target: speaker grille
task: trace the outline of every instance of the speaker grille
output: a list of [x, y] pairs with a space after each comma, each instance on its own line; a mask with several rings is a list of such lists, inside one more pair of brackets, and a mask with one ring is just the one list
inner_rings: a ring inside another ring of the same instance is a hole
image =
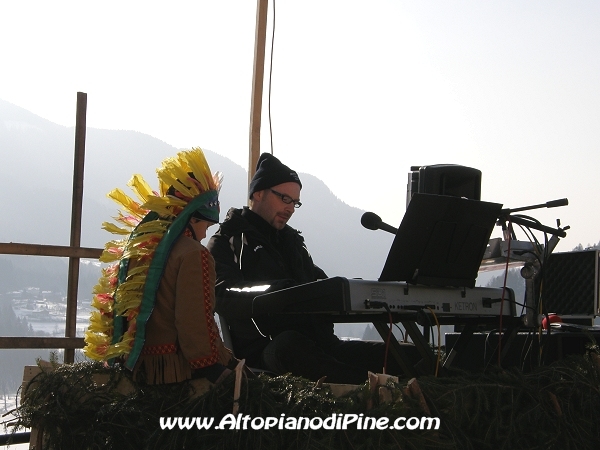
[[550, 313], [555, 313], [563, 315], [582, 316], [593, 316], [597, 314], [598, 304], [598, 272], [599, 250], [587, 250], [586, 251], [559, 253], [551, 254], [544, 267], [544, 279], [542, 287], [542, 299], [545, 310]]

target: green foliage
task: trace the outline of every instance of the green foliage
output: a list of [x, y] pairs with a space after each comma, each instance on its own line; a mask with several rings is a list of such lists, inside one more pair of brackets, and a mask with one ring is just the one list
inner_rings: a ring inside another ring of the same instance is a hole
[[595, 249], [600, 249], [600, 242], [597, 242], [599, 243], [593, 245], [588, 243], [586, 247], [584, 247], [580, 242], [575, 248], [574, 247], [572, 251], [579, 251]]
[[[456, 373], [444, 378], [422, 377], [417, 380], [422, 396], [408, 393], [403, 384], [391, 384], [392, 402], [379, 403], [377, 395], [372, 397], [366, 384], [345, 396], [336, 398], [327, 386], [319, 387], [304, 379], [292, 376], [244, 378], [239, 405], [241, 414], [253, 417], [329, 417], [333, 414], [364, 414], [371, 417], [387, 417], [392, 421], [398, 417], [440, 417], [440, 430], [360, 430], [352, 426], [345, 430], [236, 430], [160, 429], [158, 417], [214, 417], [216, 422], [232, 412], [234, 381], [233, 375], [201, 396], [193, 398], [193, 386], [189, 383], [160, 386], [133, 385], [129, 372], [116, 367], [108, 368], [96, 363], [78, 363], [42, 373], [33, 380], [17, 413], [19, 427], [33, 426], [44, 431], [46, 448], [75, 449], [93, 448], [124, 449], [154, 448], [167, 449], [194, 448], [283, 449], [362, 449], [373, 448], [482, 450], [491, 449], [596, 449], [600, 441], [600, 359], [596, 352], [557, 362], [528, 374], [498, 370], [482, 374]], [[123, 386], [124, 380], [128, 386], [133, 386], [129, 393], [118, 392], [117, 386]], [[106, 384], [94, 383], [94, 375], [106, 377]]]
[[[27, 365], [31, 365], [35, 364], [36, 358], [47, 357], [49, 351], [41, 349], [0, 349], [0, 395], [14, 395], [22, 381], [23, 367]], [[27, 336], [32, 336], [35, 334], [31, 326], [25, 318], [17, 318], [9, 301], [7, 301], [0, 296], [0, 336], [14, 336], [18, 337]]]
[[28, 336], [32, 335], [32, 329], [25, 318], [18, 318], [15, 314], [11, 304], [6, 298], [6, 300], [0, 297], [0, 336]]

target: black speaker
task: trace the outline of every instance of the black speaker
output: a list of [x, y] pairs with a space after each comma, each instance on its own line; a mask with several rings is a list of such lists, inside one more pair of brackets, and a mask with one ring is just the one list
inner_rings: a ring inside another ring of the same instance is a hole
[[428, 166], [412, 166], [411, 171], [408, 175], [407, 196], [407, 206], [410, 201], [414, 193], [421, 193], [462, 197], [469, 199], [477, 200], [481, 200], [481, 180], [482, 174], [479, 170], [465, 166], [449, 164], [440, 164]]
[[[565, 358], [571, 355], [584, 355], [590, 344], [600, 344], [600, 335], [598, 331], [579, 332], [575, 331], [563, 332], [554, 331], [549, 335], [544, 331], [541, 337], [533, 333], [520, 332], [507, 344], [502, 345], [504, 355], [501, 363], [503, 368], [518, 367], [527, 373], [541, 364], [546, 365]], [[498, 333], [474, 333], [461, 351], [452, 362], [452, 367], [464, 370], [479, 370], [498, 364], [495, 355], [498, 344]], [[446, 352], [450, 351], [458, 341], [461, 333], [445, 333]], [[540, 362], [540, 342], [544, 350]]]
[[599, 314], [599, 251], [595, 249], [575, 252], [555, 253], [550, 255], [543, 268], [543, 282], [541, 288], [543, 308], [547, 313], [556, 313], [563, 316], [582, 317], [592, 317]]

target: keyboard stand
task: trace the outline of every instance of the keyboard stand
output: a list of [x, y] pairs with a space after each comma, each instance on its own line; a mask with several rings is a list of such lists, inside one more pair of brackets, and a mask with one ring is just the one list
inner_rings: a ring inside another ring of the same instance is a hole
[[[409, 364], [410, 360], [404, 349], [393, 334], [390, 337], [390, 347], [389, 351], [399, 364], [404, 374], [411, 377], [415, 377], [419, 375], [431, 374], [435, 373], [436, 357], [426, 339], [413, 321], [403, 321], [401, 322], [423, 359], [414, 365]], [[390, 332], [389, 323], [381, 322], [373, 322], [374, 326], [382, 338], [385, 343]]]

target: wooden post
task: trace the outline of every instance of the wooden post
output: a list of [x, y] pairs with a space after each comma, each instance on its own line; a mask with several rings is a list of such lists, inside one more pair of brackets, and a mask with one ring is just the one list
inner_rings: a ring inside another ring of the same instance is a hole
[[[83, 189], [86, 125], [87, 93], [77, 92], [77, 98], [76, 122], [75, 131], [75, 148], [73, 182], [72, 212], [70, 246], [80, 248]], [[76, 334], [77, 296], [80, 258], [72, 255], [69, 259], [66, 319], [65, 337], [74, 338]], [[75, 349], [65, 349], [64, 356], [64, 363], [70, 363], [74, 362]]]
[[264, 73], [265, 48], [266, 36], [266, 27], [268, 7], [268, 0], [257, 0], [257, 9], [255, 39], [254, 59], [251, 108], [250, 127], [249, 165], [248, 176], [248, 184], [249, 184], [255, 172], [256, 165], [260, 154], [260, 137]]

